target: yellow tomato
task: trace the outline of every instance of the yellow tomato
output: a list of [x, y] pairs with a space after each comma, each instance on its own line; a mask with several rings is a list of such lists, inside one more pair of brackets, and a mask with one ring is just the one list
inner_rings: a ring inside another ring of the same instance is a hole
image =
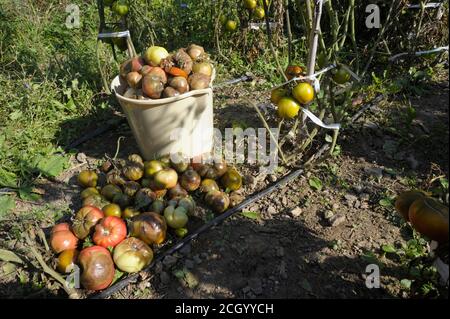
[[68, 273], [72, 270], [71, 265], [72, 267], [75, 263], [78, 257], [79, 252], [75, 249], [70, 249], [64, 251], [59, 255], [57, 268], [59, 272], [64, 273]]
[[265, 13], [264, 8], [260, 7], [256, 7], [254, 10], [254, 16], [258, 19], [263, 19], [265, 17]]
[[244, 7], [248, 9], [255, 9], [257, 5], [257, 1], [255, 0], [244, 0]]
[[276, 88], [278, 89], [274, 89], [271, 93], [271, 101], [273, 104], [277, 104], [280, 100], [283, 97], [287, 95], [287, 91], [285, 89], [281, 88]]
[[295, 99], [302, 104], [307, 104], [311, 102], [314, 98], [314, 90], [312, 86], [309, 83], [303, 82], [294, 87], [292, 93]]
[[235, 31], [237, 29], [237, 25], [236, 21], [232, 20], [229, 20], [227, 21], [225, 26], [226, 30], [231, 31]]
[[281, 118], [286, 119], [290, 119], [295, 118], [298, 114], [300, 109], [300, 105], [293, 98], [289, 97], [284, 97], [279, 100], [278, 105], [278, 114]]

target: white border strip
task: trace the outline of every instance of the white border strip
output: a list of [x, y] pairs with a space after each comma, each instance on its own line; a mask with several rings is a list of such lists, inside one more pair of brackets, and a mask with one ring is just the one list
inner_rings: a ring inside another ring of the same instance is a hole
[[337, 124], [326, 124], [312, 113], [312, 112], [304, 108], [301, 108], [302, 112], [315, 124], [323, 128], [331, 130], [338, 130], [341, 128], [341, 124], [335, 123]]
[[[425, 5], [424, 4], [424, 8], [438, 8], [442, 6], [444, 4], [440, 2], [441, 3], [429, 3]], [[408, 7], [406, 8], [411, 9], [420, 9], [423, 7], [419, 4], [410, 4], [406, 6]]]
[[98, 39], [109, 38], [124, 38], [131, 37], [130, 34], [129, 30], [125, 30], [127, 31], [116, 32], [108, 33], [102, 33], [98, 34]]
[[413, 55], [415, 56], [419, 56], [431, 54], [436, 53], [443, 51], [447, 51], [449, 50], [449, 46], [445, 46], [443, 47], [435, 48], [435, 49], [424, 51], [420, 51], [413, 53], [408, 53], [406, 52], [397, 54], [393, 56], [392, 56], [388, 59], [390, 62], [394, 61], [399, 58], [405, 56]]

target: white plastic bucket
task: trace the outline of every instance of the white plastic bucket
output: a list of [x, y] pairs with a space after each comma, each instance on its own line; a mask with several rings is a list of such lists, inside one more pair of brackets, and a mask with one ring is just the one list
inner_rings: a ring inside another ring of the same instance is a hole
[[145, 160], [149, 160], [170, 154], [181, 153], [192, 158], [212, 151], [213, 145], [213, 92], [211, 88], [191, 91], [176, 97], [157, 99], [138, 100], [124, 97], [127, 86], [124, 80], [117, 76], [112, 82], [111, 86], [126, 116], [138, 145]]

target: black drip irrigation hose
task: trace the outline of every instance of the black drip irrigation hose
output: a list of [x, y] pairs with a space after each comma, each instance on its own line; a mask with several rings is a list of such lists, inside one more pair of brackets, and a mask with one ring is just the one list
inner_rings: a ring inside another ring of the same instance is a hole
[[[157, 263], [161, 261], [167, 256], [176, 252], [201, 234], [218, 225], [231, 216], [237, 213], [251, 204], [257, 201], [263, 197], [286, 185], [286, 184], [295, 179], [303, 173], [303, 167], [292, 172], [277, 182], [271, 185], [265, 189], [253, 195], [238, 205], [230, 209], [221, 215], [209, 222], [205, 224], [193, 233], [189, 235], [169, 249], [156, 257], [153, 261], [143, 272], [149, 272]], [[139, 277], [139, 273], [137, 273], [129, 276], [103, 291], [97, 294], [87, 297], [90, 299], [103, 299], [108, 297], [126, 287], [131, 283], [136, 282]]]
[[102, 125], [90, 133], [85, 135], [70, 143], [65, 149], [67, 151], [74, 149], [90, 140], [95, 138], [122, 124], [126, 122], [126, 118], [122, 118], [115, 121], [107, 122], [106, 124]]

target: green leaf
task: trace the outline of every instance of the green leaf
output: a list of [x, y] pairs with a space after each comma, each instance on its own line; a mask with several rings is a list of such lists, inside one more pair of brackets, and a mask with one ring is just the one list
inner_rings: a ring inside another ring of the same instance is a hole
[[173, 271], [173, 275], [177, 278], [179, 279], [183, 279], [185, 277], [186, 271], [185, 269], [177, 269]]
[[26, 187], [24, 188], [20, 188], [19, 191], [19, 196], [22, 200], [31, 201], [37, 201], [42, 197], [38, 194], [36, 194], [32, 192], [32, 188], [30, 187]]
[[404, 288], [409, 289], [411, 288], [412, 282], [411, 280], [407, 279], [402, 279], [400, 282], [400, 283]]
[[309, 184], [311, 187], [312, 188], [318, 191], [321, 191], [323, 187], [323, 185], [320, 179], [316, 177], [311, 177], [313, 178], [309, 179]]
[[247, 218], [255, 220], [259, 220], [261, 217], [259, 212], [246, 211], [242, 211], [244, 212], [241, 212], [241, 215]]
[[342, 151], [341, 147], [340, 145], [336, 145], [333, 151], [332, 156], [336, 157], [340, 155]]
[[9, 275], [15, 272], [17, 267], [16, 266], [15, 264], [8, 262], [2, 266], [2, 271], [5, 276]]
[[71, 111], [76, 111], [77, 108], [76, 107], [74, 100], [71, 98], [66, 104], [66, 108], [70, 110]]
[[38, 164], [37, 167], [45, 176], [52, 177], [56, 177], [61, 174], [68, 164], [68, 159], [65, 157], [61, 155], [53, 155], [50, 157], [41, 159]]
[[333, 140], [332, 136], [331, 136], [327, 134], [325, 137], [325, 141], [328, 143], [332, 143]]
[[370, 251], [363, 252], [365, 253], [361, 255], [361, 258], [366, 262], [370, 264], [375, 264], [379, 266], [381, 269], [383, 266], [383, 265], [374, 253]]
[[379, 200], [379, 205], [385, 208], [387, 208], [392, 207], [392, 203], [390, 199], [386, 198]]
[[390, 245], [384, 245], [383, 244], [382, 249], [385, 253], [396, 253], [397, 251], [394, 246]]
[[446, 190], [448, 190], [449, 186], [449, 183], [447, 179], [445, 178], [440, 178], [440, 183], [442, 187]]
[[12, 121], [16, 121], [17, 120], [21, 117], [22, 117], [22, 112], [19, 110], [17, 110], [13, 112], [9, 115], [9, 117]]
[[22, 259], [13, 252], [9, 250], [0, 249], [0, 260], [8, 262], [13, 262], [21, 264], [23, 263]]
[[13, 188], [17, 187], [17, 177], [14, 173], [8, 172], [5, 170], [1, 168], [0, 169], [0, 186], [3, 187], [8, 187]]
[[84, 241], [83, 245], [82, 246], [83, 249], [86, 248], [93, 246], [94, 246], [94, 245], [90, 237], [87, 237]]
[[9, 211], [15, 208], [15, 202], [13, 197], [9, 196], [0, 196], [0, 218], [7, 214]]
[[111, 286], [119, 280], [120, 280], [121, 277], [123, 277], [124, 273], [120, 271], [117, 269], [116, 268], [115, 273], [113, 279], [113, 280], [110, 286]]

